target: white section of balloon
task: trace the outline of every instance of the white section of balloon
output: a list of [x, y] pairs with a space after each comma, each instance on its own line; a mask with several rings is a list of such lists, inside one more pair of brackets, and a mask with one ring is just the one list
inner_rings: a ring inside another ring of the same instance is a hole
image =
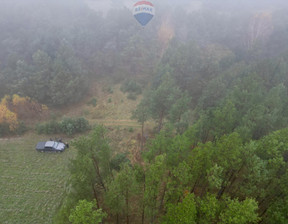
[[154, 16], [155, 14], [155, 10], [154, 6], [153, 1], [145, 0], [140, 0], [136, 1], [134, 0], [133, 3], [132, 12], [135, 18], [142, 26], [146, 26], [151, 20]]

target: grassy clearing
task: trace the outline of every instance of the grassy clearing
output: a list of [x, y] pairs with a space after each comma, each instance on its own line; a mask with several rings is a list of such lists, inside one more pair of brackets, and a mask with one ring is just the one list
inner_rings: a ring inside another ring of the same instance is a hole
[[[69, 161], [77, 152], [71, 148], [62, 153], [39, 153], [35, 151], [35, 146], [38, 141], [46, 141], [50, 136], [41, 136], [30, 133], [20, 138], [6, 139], [0, 139], [0, 224], [9, 224], [39, 224], [52, 223], [54, 215], [64, 196], [65, 188], [65, 184], [69, 177], [68, 167]], [[137, 100], [131, 100], [127, 99], [127, 94], [120, 92], [120, 85], [113, 86], [113, 91], [107, 92], [102, 84], [97, 84], [91, 93], [89, 99], [71, 107], [66, 107], [53, 112], [60, 117], [64, 116], [71, 117], [85, 117], [93, 125], [98, 124], [102, 124], [109, 127], [109, 138], [111, 138], [111, 147], [118, 152], [129, 152], [129, 157], [132, 162], [137, 161], [139, 148], [139, 143], [135, 137], [140, 133], [141, 127], [137, 121], [131, 119], [131, 112], [135, 109], [141, 98], [139, 96]], [[86, 104], [92, 97], [97, 98], [97, 105], [94, 107]]]
[[[136, 109], [136, 107], [140, 101], [141, 96], [137, 96], [137, 100], [131, 100], [127, 99], [127, 94], [121, 92], [120, 88], [120, 84], [113, 86], [113, 92], [107, 92], [103, 86], [106, 86], [104, 85], [97, 84], [94, 89], [95, 89], [86, 100], [82, 102], [78, 105], [74, 105], [70, 107], [64, 108], [61, 114], [65, 114], [65, 116], [77, 117], [82, 116], [92, 121], [94, 120], [98, 121], [99, 120], [112, 120], [131, 121], [131, 115], [132, 111]], [[86, 103], [93, 99], [97, 99], [97, 103], [95, 107]]]
[[46, 140], [46, 137], [29, 134], [22, 138], [4, 139], [0, 139], [0, 180], [1, 184], [0, 193], [0, 223], [3, 224], [7, 223], [11, 224], [15, 223], [28, 224], [39, 224], [52, 223], [55, 212], [64, 196], [65, 184], [69, 176], [68, 167], [69, 159], [74, 156], [75, 151], [71, 148], [62, 153], [40, 153], [35, 150], [35, 145], [38, 140]]

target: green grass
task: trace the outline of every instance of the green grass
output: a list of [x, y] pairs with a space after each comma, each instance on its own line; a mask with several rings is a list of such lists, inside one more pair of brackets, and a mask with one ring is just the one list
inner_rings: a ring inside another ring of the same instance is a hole
[[[0, 224], [40, 224], [53, 223], [53, 219], [59, 206], [64, 198], [65, 186], [69, 176], [68, 168], [69, 160], [76, 154], [76, 150], [70, 148], [63, 153], [40, 153], [35, 150], [35, 146], [38, 141], [45, 141], [53, 136], [41, 136], [30, 133], [20, 138], [0, 139]], [[134, 120], [131, 120], [131, 113], [136, 107], [140, 98], [135, 101], [127, 100], [126, 94], [120, 92], [120, 85], [113, 87], [113, 92], [103, 92], [97, 89], [93, 97], [97, 98], [97, 104], [93, 107], [83, 103], [61, 111], [54, 111], [54, 115], [59, 118], [63, 115], [70, 117], [80, 117], [84, 115], [86, 119], [89, 119], [90, 124], [103, 124], [110, 128], [110, 136], [112, 140], [111, 145], [121, 152], [126, 152], [129, 146], [134, 147], [136, 143], [131, 144], [134, 135], [140, 132], [141, 125]], [[108, 103], [108, 99], [111, 99], [111, 103]], [[133, 129], [133, 133], [128, 131]]]
[[0, 224], [26, 224], [39, 224], [52, 223], [55, 214], [64, 196], [66, 182], [69, 177], [68, 165], [69, 161], [74, 155], [75, 151], [70, 148], [62, 153], [40, 153], [35, 150], [35, 146], [38, 141], [45, 141], [46, 137], [30, 134], [22, 138], [4, 139], [0, 139]]

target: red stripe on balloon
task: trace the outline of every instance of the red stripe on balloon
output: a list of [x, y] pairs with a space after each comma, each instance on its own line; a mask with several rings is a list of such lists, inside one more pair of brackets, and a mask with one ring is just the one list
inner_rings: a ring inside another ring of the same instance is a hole
[[146, 1], [139, 1], [141, 2], [137, 2], [134, 6], [134, 7], [139, 5], [143, 5], [143, 4], [152, 6], [154, 5], [150, 2]]

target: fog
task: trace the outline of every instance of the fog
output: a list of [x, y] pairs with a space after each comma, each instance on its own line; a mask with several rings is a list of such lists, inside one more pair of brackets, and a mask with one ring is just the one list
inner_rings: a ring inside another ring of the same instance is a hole
[[[176, 1], [170, 0], [161, 0], [155, 1], [155, 0], [151, 2], [154, 2], [155, 6], [160, 8], [160, 10], [168, 6], [173, 7], [182, 7], [190, 11], [199, 10], [203, 7], [205, 7], [216, 10], [225, 11], [229, 11], [234, 12], [232, 11], [263, 10], [274, 10], [281, 9], [288, 6], [287, 1], [283, 0], [274, 0], [276, 1], [268, 0], [255, 0], [251, 1], [247, 0], [241, 0], [237, 1], [225, 0], [214, 1], [208, 0], [180, 0]], [[134, 0], [109, 0], [105, 1], [97, 0], [84, 0], [87, 5], [96, 11], [101, 11], [106, 13], [109, 9], [116, 8], [126, 7], [131, 9], [133, 5], [136, 1]]]
[[[153, 5], [133, 7], [137, 0], [0, 0], [0, 223], [84, 223], [79, 219], [90, 218], [89, 223], [184, 223], [237, 223], [287, 224], [288, 196], [287, 186], [288, 168], [288, 0], [153, 0]], [[61, 154], [44, 152], [56, 149], [45, 143], [50, 137], [71, 147]], [[40, 153], [35, 151], [36, 142], [39, 146]], [[136, 14], [146, 9], [147, 14]]]
[[[72, 72], [68, 76], [79, 77], [101, 76], [107, 73], [114, 78], [118, 70], [122, 74], [154, 74], [157, 63], [167, 55], [169, 49], [181, 44], [188, 44], [192, 43], [201, 48], [214, 45], [231, 52], [240, 61], [259, 60], [276, 57], [283, 54], [287, 49], [288, 2], [284, 0], [252, 0], [233, 1], [229, 0], [201, 0], [190, 1], [186, 0], [176, 1], [169, 0], [153, 1], [155, 5], [155, 17], [143, 28], [132, 15], [132, 7], [136, 0], [60, 0], [14, 0], [6, 1], [2, 0], [0, 4], [0, 46], [1, 50], [0, 55], [1, 81], [0, 97], [8, 93], [17, 93], [34, 97], [41, 102], [51, 104], [63, 104], [80, 100], [89, 82], [87, 78], [81, 79], [84, 87], [77, 86], [79, 95], [74, 97], [68, 96], [60, 100], [45, 92], [38, 94], [37, 85], [33, 85], [35, 89], [27, 88], [28, 83], [38, 82], [23, 78], [37, 67], [36, 58], [41, 55], [50, 62], [61, 60]], [[119, 73], [116, 78], [121, 80]]]

